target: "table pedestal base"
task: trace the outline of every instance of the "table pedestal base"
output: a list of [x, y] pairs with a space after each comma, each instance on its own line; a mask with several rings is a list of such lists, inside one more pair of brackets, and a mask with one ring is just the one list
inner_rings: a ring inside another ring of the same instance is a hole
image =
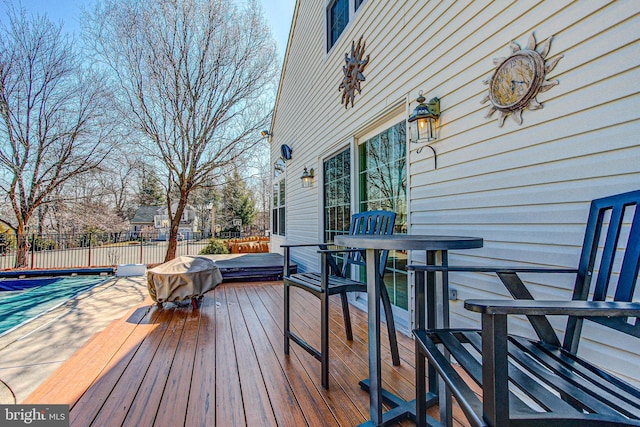
[[[357, 426], [359, 427], [380, 427], [390, 425], [406, 419], [416, 421], [416, 400], [406, 401], [390, 392], [382, 388], [382, 399], [383, 403], [392, 408], [392, 409], [383, 414], [383, 419], [381, 424], [376, 425], [370, 420]], [[430, 407], [438, 403], [438, 396], [433, 393], [427, 393], [426, 398], [426, 407]], [[359, 382], [361, 389], [369, 392], [369, 379], [364, 379]], [[427, 415], [427, 424], [430, 426], [436, 426], [440, 425], [438, 421], [432, 418]]]
[[[370, 422], [361, 425], [385, 426], [396, 420], [423, 418], [422, 408], [434, 405], [438, 399], [434, 380], [435, 370], [424, 371], [424, 358], [422, 364], [416, 362], [417, 372], [423, 382], [425, 374], [430, 376], [429, 388], [434, 394], [427, 393], [424, 387], [420, 386], [420, 397], [425, 394], [428, 404], [424, 406], [421, 400], [405, 402], [382, 389], [380, 334], [380, 292], [384, 284], [380, 277], [380, 250], [425, 251], [425, 260], [427, 265], [448, 266], [448, 250], [454, 250], [479, 248], [483, 247], [483, 239], [471, 237], [427, 235], [338, 235], [333, 239], [336, 246], [365, 249], [365, 256], [367, 279], [368, 329], [369, 381], [360, 383], [362, 388], [366, 390], [370, 389]], [[415, 329], [421, 329], [437, 327], [449, 328], [448, 273], [444, 270], [437, 281], [435, 272], [424, 274], [416, 274], [415, 297], [416, 312]], [[384, 404], [393, 408], [386, 413], [382, 413]], [[423, 308], [429, 301], [428, 320]], [[420, 417], [416, 417], [416, 402], [420, 408]], [[440, 425], [434, 420], [429, 418], [429, 425]], [[443, 413], [450, 413], [450, 408], [445, 407]], [[442, 399], [446, 406], [448, 399]]]

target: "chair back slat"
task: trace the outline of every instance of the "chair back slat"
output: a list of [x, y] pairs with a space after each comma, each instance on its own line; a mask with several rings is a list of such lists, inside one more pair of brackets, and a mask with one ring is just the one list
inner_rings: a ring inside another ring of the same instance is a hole
[[[603, 301], [610, 300], [630, 302], [634, 298], [640, 263], [640, 190], [594, 200], [591, 204], [573, 295], [573, 300], [584, 300]], [[630, 323], [624, 318], [588, 318], [588, 319], [633, 336], [640, 337], [640, 322]], [[564, 347], [573, 352], [577, 351], [583, 320], [570, 317], [567, 324]]]
[[[627, 247], [623, 258], [619, 281], [615, 294], [614, 300], [619, 301], [632, 301], [634, 296], [635, 288], [640, 266], [640, 213], [636, 212], [631, 227], [629, 238], [627, 242]], [[640, 205], [636, 205], [636, 210], [640, 209]]]
[[[351, 235], [389, 235], [393, 234], [396, 216], [395, 212], [379, 210], [357, 213], [352, 215], [349, 233]], [[359, 252], [353, 252], [346, 257], [343, 269], [343, 276], [348, 275], [350, 265], [354, 265], [365, 266], [363, 254]], [[388, 255], [388, 250], [381, 251], [380, 268], [379, 275], [383, 276]]]
[[[611, 214], [606, 236], [604, 248], [602, 254], [597, 276], [593, 298], [594, 301], [605, 301], [612, 273], [620, 232], [624, 210], [622, 206], [616, 205], [610, 209]], [[599, 249], [593, 248], [594, 252]]]

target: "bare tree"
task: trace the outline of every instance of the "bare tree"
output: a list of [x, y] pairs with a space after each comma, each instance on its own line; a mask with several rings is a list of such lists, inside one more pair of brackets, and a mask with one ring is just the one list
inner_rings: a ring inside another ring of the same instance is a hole
[[130, 220], [134, 215], [137, 204], [137, 197], [136, 190], [138, 186], [138, 175], [141, 169], [141, 165], [139, 159], [125, 152], [121, 152], [116, 156], [112, 156], [104, 167], [104, 171], [96, 176], [96, 182], [103, 190], [103, 194], [109, 200], [109, 204], [113, 206], [115, 211], [120, 218], [124, 220]]
[[[132, 174], [122, 165], [121, 175], [114, 170], [101, 168], [78, 177], [71, 178], [57, 193], [50, 204], [50, 212], [41, 212], [47, 216], [41, 219], [46, 220], [49, 225], [44, 231], [54, 230], [59, 233], [85, 233], [99, 231], [121, 232], [127, 230], [128, 218], [119, 210], [120, 204], [119, 196], [126, 199], [129, 183], [121, 180], [127, 175]], [[109, 162], [104, 161], [103, 165]]]
[[262, 15], [262, 11], [256, 0], [249, 0], [243, 8], [228, 0], [157, 0], [149, 3], [136, 0], [106, 0], [98, 3], [92, 13], [85, 15], [85, 27], [98, 57], [113, 70], [120, 87], [119, 99], [124, 100], [123, 119], [142, 133], [147, 143], [146, 154], [150, 160], [162, 165], [166, 172], [165, 181], [170, 222], [170, 238], [165, 260], [174, 259], [179, 222], [191, 191], [216, 180], [260, 141], [259, 131], [268, 123], [277, 70], [275, 43]]
[[109, 152], [109, 142], [114, 123], [107, 113], [112, 109], [108, 107], [109, 97], [104, 88], [103, 80], [82, 66], [82, 62], [73, 47], [72, 40], [61, 33], [62, 24], [55, 25], [44, 16], [27, 15], [25, 10], [9, 7], [8, 22], [0, 27], [0, 147], [0, 189], [7, 195], [11, 208], [11, 218], [0, 218], [18, 235], [18, 254], [15, 267], [26, 266], [27, 242], [25, 236], [30, 221], [39, 206], [51, 202], [51, 196], [71, 178], [85, 173], [97, 167]]

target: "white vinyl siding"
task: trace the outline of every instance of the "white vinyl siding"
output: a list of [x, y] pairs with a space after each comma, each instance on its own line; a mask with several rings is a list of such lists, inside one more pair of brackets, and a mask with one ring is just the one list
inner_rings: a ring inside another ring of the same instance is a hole
[[[451, 252], [450, 264], [528, 264], [576, 267], [590, 199], [640, 188], [640, 47], [640, 1], [528, 1], [508, 2], [476, 1], [364, 2], [328, 54], [326, 49], [325, 0], [298, 1], [272, 125], [272, 158], [278, 157], [280, 144], [289, 144], [295, 152], [287, 167], [287, 242], [317, 242], [322, 236], [322, 193], [320, 188], [302, 189], [299, 180], [304, 166], [322, 170], [321, 154], [342, 146], [347, 139], [357, 138], [398, 108], [409, 114], [421, 89], [427, 99], [436, 96], [441, 99], [440, 138], [431, 144], [438, 154], [438, 169], [434, 169], [433, 153], [421, 144], [410, 144], [408, 156], [408, 233], [472, 235], [484, 238], [484, 249]], [[509, 56], [511, 40], [525, 47], [532, 31], [539, 45], [553, 35], [548, 59], [564, 55], [547, 79], [558, 79], [560, 84], [536, 97], [545, 107], [535, 111], [524, 110], [520, 127], [509, 116], [502, 128], [498, 127], [498, 113], [485, 119], [490, 104], [481, 104], [489, 86], [483, 83], [495, 70], [494, 59]], [[462, 308], [464, 298], [507, 296], [503, 286], [492, 275], [451, 274], [451, 287], [458, 289], [458, 301], [452, 302], [452, 325], [478, 326], [478, 317]], [[615, 341], [600, 331], [587, 331], [580, 351], [609, 357], [611, 368], [637, 382], [640, 377], [627, 366], [640, 366], [640, 349], [634, 340]], [[345, 54], [361, 35], [366, 43], [365, 55], [370, 55], [361, 94], [356, 95], [353, 108], [344, 109], [339, 91]], [[570, 298], [573, 277], [525, 277], [536, 298]], [[295, 260], [304, 268], [317, 268], [317, 254], [310, 250]], [[511, 330], [526, 333], [523, 320], [515, 320]], [[417, 253], [411, 262], [422, 261]]]

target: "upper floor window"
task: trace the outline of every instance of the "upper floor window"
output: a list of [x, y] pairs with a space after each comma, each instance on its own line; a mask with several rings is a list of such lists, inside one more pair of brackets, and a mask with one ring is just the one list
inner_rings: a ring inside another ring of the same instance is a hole
[[327, 18], [328, 22], [328, 49], [330, 49], [335, 43], [347, 25], [349, 18], [349, 10], [348, 6], [349, 2], [348, 0], [333, 0], [328, 7], [328, 14]]
[[327, 17], [327, 50], [328, 52], [337, 41], [356, 11], [366, 0], [332, 0], [328, 2], [326, 13]]

